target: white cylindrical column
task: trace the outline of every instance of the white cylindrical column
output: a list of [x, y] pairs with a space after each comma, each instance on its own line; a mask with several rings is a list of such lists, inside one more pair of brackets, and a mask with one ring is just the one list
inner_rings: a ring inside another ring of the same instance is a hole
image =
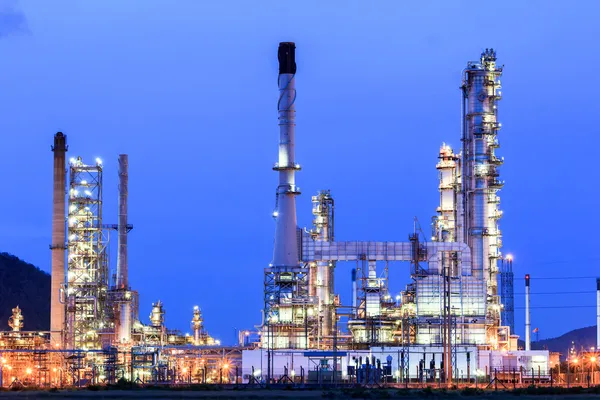
[[526, 273], [525, 278], [525, 319], [525, 350], [527, 351], [531, 350], [531, 342], [530, 335], [531, 331], [530, 310], [530, 275]]
[[276, 220], [276, 228], [273, 259], [272, 264], [274, 268], [289, 267], [297, 267], [299, 263], [298, 250], [296, 234], [297, 222], [295, 196], [300, 193], [295, 183], [295, 172], [299, 167], [295, 160], [295, 100], [296, 96], [295, 83], [296, 64], [295, 59], [295, 44], [291, 42], [282, 42], [279, 46], [278, 54], [279, 64], [279, 75], [278, 84], [280, 93], [278, 103], [278, 115], [280, 131], [279, 153], [278, 162], [273, 169], [279, 172], [279, 184], [277, 190], [277, 207], [274, 213]]

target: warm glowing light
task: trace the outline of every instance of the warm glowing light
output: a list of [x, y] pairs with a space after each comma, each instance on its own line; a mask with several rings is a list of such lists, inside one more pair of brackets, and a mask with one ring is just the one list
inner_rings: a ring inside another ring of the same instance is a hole
[[31, 368], [27, 368], [26, 371], [27, 374], [31, 374], [32, 373], [32, 369]]
[[574, 358], [572, 362], [576, 364], [578, 361], [578, 360], [576, 357], [575, 360]]
[[591, 362], [596, 362], [596, 357], [591, 357], [590, 361], [591, 359]]
[[513, 256], [512, 254], [508, 254], [506, 257], [506, 260], [511, 261], [513, 260]]
[[223, 367], [224, 369], [228, 369], [229, 368], [229, 364], [224, 364]]

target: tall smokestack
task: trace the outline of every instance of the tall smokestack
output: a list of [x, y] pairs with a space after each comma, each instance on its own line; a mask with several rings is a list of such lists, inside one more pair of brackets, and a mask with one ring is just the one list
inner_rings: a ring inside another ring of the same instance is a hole
[[597, 340], [596, 349], [600, 349], [600, 278], [597, 278]]
[[57, 132], [54, 137], [54, 144], [51, 148], [54, 154], [54, 162], [53, 177], [54, 183], [53, 190], [52, 241], [50, 246], [51, 252], [51, 313], [50, 320], [51, 340], [53, 344], [62, 345], [62, 335], [64, 327], [65, 315], [65, 308], [61, 301], [61, 288], [65, 281], [65, 206], [66, 178], [66, 162], [65, 157], [68, 147], [66, 144], [66, 136], [61, 132]]
[[[119, 167], [118, 173], [119, 177], [119, 195], [118, 236], [117, 280], [117, 289], [125, 291], [129, 290], [128, 281], [128, 256], [127, 252], [128, 214], [128, 155], [121, 154], [118, 161]], [[120, 316], [118, 338], [120, 342], [129, 342], [131, 333], [131, 303], [125, 299], [121, 300], [125, 300], [120, 307]]]
[[300, 192], [295, 183], [295, 172], [301, 168], [295, 162], [295, 109], [294, 105], [296, 96], [295, 83], [296, 64], [295, 59], [295, 44], [291, 42], [281, 42], [278, 49], [279, 71], [278, 84], [280, 93], [278, 103], [278, 116], [280, 131], [279, 153], [278, 162], [273, 169], [279, 173], [279, 184], [277, 190], [277, 206], [273, 214], [276, 219], [276, 227], [273, 260], [272, 264], [274, 268], [297, 267], [299, 264], [296, 231], [297, 223], [295, 198]]
[[526, 273], [525, 278], [525, 303], [526, 301], [525, 308], [525, 330], [526, 328], [525, 337], [525, 350], [527, 351], [531, 350], [531, 342], [530, 335], [531, 331], [530, 314], [530, 275]]

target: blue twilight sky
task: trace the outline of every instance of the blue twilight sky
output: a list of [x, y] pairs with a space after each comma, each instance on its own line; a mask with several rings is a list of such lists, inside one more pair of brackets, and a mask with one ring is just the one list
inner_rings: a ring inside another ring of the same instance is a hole
[[[599, 224], [597, 171], [600, 146], [600, 85], [597, 78], [600, 1], [530, 1], [473, 2], [457, 1], [246, 1], [220, 0], [134, 1], [0, 0], [0, 131], [3, 135], [0, 165], [3, 193], [0, 197], [0, 248], [50, 271], [52, 136], [59, 129], [68, 135], [69, 157], [80, 155], [92, 162], [97, 155], [105, 160], [105, 223], [116, 223], [118, 153], [130, 154], [130, 222], [136, 226], [130, 236], [130, 282], [140, 293], [140, 316], [146, 322], [152, 302], [161, 299], [166, 305], [168, 326], [188, 331], [193, 305], [201, 305], [209, 332], [226, 341], [233, 341], [233, 328], [250, 328], [261, 321], [263, 268], [271, 261], [274, 229], [272, 214], [277, 177], [271, 168], [277, 157], [277, 47], [280, 40], [297, 42], [297, 158], [303, 167], [296, 180], [304, 192], [298, 199], [298, 220], [303, 227], [311, 224], [310, 196], [320, 189], [330, 188], [336, 201], [336, 239], [406, 241], [416, 215], [426, 233], [438, 202], [436, 159], [441, 142], [460, 146], [460, 80], [463, 67], [486, 47], [496, 47], [500, 64], [505, 64], [499, 155], [506, 157], [500, 176], [507, 182], [501, 194], [504, 253], [514, 253], [516, 307], [523, 307], [523, 275], [528, 271], [535, 277], [588, 277], [600, 275], [596, 236]], [[533, 307], [594, 306], [594, 279], [532, 280], [532, 292], [551, 293], [533, 296]], [[531, 322], [545, 338], [595, 323], [595, 309], [589, 308], [535, 308]], [[351, 264], [338, 264], [335, 284], [348, 304]], [[395, 295], [408, 281], [408, 264], [393, 264], [390, 286]], [[517, 333], [523, 334], [523, 309], [516, 309]], [[554, 292], [585, 291], [579, 295]]]

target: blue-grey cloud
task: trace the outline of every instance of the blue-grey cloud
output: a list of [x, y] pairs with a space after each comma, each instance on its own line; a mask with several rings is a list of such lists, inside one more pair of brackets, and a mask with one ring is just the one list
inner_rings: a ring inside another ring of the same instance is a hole
[[18, 4], [16, 0], [0, 0], [0, 38], [11, 35], [28, 33], [29, 31], [26, 17], [23, 11], [19, 9]]

